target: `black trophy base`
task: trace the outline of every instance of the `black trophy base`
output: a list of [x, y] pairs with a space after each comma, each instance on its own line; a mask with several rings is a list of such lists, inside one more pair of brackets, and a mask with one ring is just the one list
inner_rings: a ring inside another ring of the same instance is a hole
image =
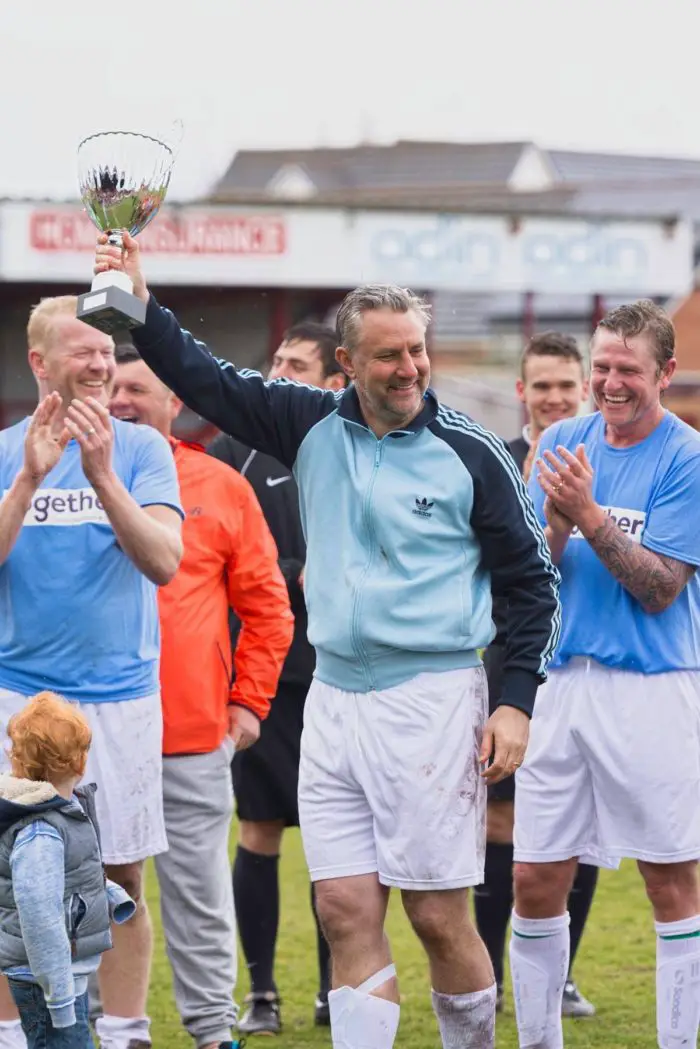
[[112, 335], [118, 332], [141, 326], [145, 323], [147, 305], [135, 295], [113, 285], [82, 294], [78, 299], [77, 318], [103, 332]]

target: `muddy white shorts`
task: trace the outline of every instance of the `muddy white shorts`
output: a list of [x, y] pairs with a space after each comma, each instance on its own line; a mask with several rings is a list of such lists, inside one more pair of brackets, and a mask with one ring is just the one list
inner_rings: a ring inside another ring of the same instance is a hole
[[378, 872], [381, 884], [411, 890], [445, 890], [481, 884], [484, 871], [486, 787], [479, 774], [478, 757], [488, 705], [484, 670], [480, 667], [439, 673], [424, 673], [395, 688], [363, 694], [345, 692], [314, 679], [305, 706], [299, 781], [300, 826], [312, 881]]
[[550, 673], [549, 680], [538, 692], [525, 762], [516, 775], [514, 856], [517, 861], [538, 863], [579, 857], [598, 866], [617, 867], [624, 856], [663, 864], [700, 859], [700, 672], [680, 671], [650, 675], [609, 668], [587, 659], [577, 659]]
[[[128, 864], [167, 851], [167, 846], [163, 810], [162, 769], [162, 713], [160, 695], [157, 693], [143, 698], [113, 702], [76, 704], [87, 719], [92, 730], [92, 741], [83, 783], [97, 783], [95, 799], [104, 862], [113, 865]], [[8, 768], [6, 731], [9, 718], [26, 704], [27, 696], [0, 689], [0, 737], [4, 745], [0, 750], [3, 768]]]

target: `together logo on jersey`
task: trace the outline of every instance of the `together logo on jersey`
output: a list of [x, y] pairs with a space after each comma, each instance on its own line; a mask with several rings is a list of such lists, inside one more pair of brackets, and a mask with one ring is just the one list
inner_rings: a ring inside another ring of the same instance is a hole
[[80, 489], [40, 489], [34, 496], [29, 510], [24, 518], [24, 526], [71, 526], [87, 524], [110, 524], [103, 507], [92, 488], [82, 488]]
[[[615, 507], [602, 506], [603, 511], [612, 519], [620, 530], [631, 538], [634, 542], [641, 543], [647, 516], [645, 511]], [[571, 538], [582, 539], [583, 537], [577, 526], [571, 531]]]

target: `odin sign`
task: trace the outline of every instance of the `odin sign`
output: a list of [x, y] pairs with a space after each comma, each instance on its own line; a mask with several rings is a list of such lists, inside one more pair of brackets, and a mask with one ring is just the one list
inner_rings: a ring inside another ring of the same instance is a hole
[[364, 216], [362, 222], [368, 241], [372, 279], [400, 280], [431, 289], [455, 289], [481, 291], [519, 291], [581, 293], [622, 293], [677, 294], [689, 289], [692, 279], [692, 240], [689, 226], [680, 222], [670, 227], [661, 223], [592, 223], [583, 221], [525, 220], [515, 230], [506, 219], [405, 216], [399, 221], [380, 221], [378, 216]]
[[[426, 291], [507, 292], [673, 296], [685, 294], [693, 284], [692, 228], [688, 222], [622, 221], [591, 222], [583, 219], [523, 218], [516, 224], [504, 216], [447, 215], [431, 212], [356, 210], [299, 206], [294, 208], [239, 208], [191, 207], [167, 210], [143, 234], [142, 250], [148, 252], [148, 274], [153, 283], [220, 286], [330, 288], [339, 290], [367, 282], [397, 282]], [[0, 203], [0, 280], [62, 282], [82, 279], [94, 249], [95, 229], [76, 206], [19, 202]]]

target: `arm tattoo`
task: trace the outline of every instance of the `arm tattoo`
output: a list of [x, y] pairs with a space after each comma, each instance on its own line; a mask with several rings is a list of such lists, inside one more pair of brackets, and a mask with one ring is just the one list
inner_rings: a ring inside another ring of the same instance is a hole
[[695, 571], [695, 567], [665, 555], [655, 553], [636, 542], [620, 530], [611, 518], [607, 517], [605, 522], [587, 540], [598, 557], [619, 583], [639, 602], [646, 612], [655, 613], [665, 611], [681, 592]]

